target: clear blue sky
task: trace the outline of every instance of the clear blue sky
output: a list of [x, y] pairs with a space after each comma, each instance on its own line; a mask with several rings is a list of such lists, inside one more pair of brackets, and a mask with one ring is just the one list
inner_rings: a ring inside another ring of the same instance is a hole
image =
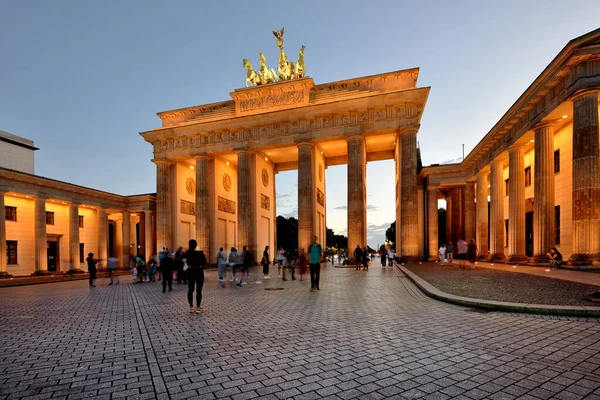
[[[155, 112], [230, 99], [229, 92], [244, 85], [243, 57], [258, 63], [258, 52], [265, 52], [269, 65], [275, 65], [277, 51], [271, 31], [284, 26], [286, 50], [294, 55], [301, 44], [307, 45], [305, 57], [308, 75], [318, 84], [337, 80], [420, 66], [419, 86], [432, 86], [418, 138], [425, 165], [461, 158], [463, 142], [467, 154], [527, 88], [569, 40], [600, 27], [600, 0], [406, 1], [171, 1], [0, 0], [0, 129], [35, 141], [37, 148], [35, 166], [38, 175], [121, 194], [155, 192], [155, 173], [151, 147], [137, 134], [161, 125]], [[394, 220], [393, 161], [368, 163], [367, 173], [369, 245], [382, 244], [386, 227]], [[346, 168], [341, 166], [326, 170], [328, 216], [327, 225], [339, 233], [346, 233]], [[287, 216], [296, 214], [295, 171], [277, 175], [278, 211]]]

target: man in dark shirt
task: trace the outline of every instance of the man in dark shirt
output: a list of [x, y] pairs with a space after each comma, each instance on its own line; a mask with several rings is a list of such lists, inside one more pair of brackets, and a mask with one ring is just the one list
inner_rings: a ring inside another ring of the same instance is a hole
[[356, 270], [359, 270], [361, 263], [362, 263], [363, 251], [360, 247], [360, 245], [357, 245], [356, 249], [354, 251], [354, 255], [356, 263]]
[[163, 284], [163, 293], [165, 293], [168, 284], [169, 291], [172, 291], [173, 277], [173, 271], [176, 266], [173, 253], [166, 253], [160, 262], [160, 271], [162, 276]]

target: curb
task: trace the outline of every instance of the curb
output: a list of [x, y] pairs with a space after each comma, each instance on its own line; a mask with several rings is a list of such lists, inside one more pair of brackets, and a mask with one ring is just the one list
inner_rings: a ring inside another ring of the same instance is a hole
[[498, 301], [476, 299], [449, 294], [439, 290], [429, 283], [403, 266], [396, 263], [397, 266], [416, 286], [428, 296], [434, 299], [453, 304], [469, 307], [488, 310], [534, 314], [538, 314], [562, 316], [592, 317], [596, 318], [600, 317], [600, 307], [547, 305], [504, 302]]

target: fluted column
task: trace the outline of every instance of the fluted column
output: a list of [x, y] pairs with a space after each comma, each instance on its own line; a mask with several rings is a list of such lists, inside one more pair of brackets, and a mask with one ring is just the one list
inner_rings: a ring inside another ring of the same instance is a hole
[[34, 213], [35, 241], [35, 274], [49, 274], [47, 263], [47, 248], [48, 246], [47, 241], [46, 218], [46, 201], [47, 195], [39, 195], [35, 198]]
[[116, 255], [119, 259], [120, 267], [123, 268], [128, 268], [128, 260], [123, 259], [124, 250], [123, 229], [123, 225], [122, 220], [118, 219], [115, 222], [116, 249]]
[[464, 202], [463, 206], [464, 222], [464, 237], [465, 241], [469, 242], [470, 240], [475, 238], [475, 182], [467, 182], [463, 192], [464, 196], [463, 195]]
[[[255, 212], [255, 200], [251, 194], [252, 160], [253, 154], [248, 151], [238, 151], [238, 176], [237, 180], [238, 196], [238, 247], [241, 248], [245, 245], [251, 249], [255, 246], [252, 223]], [[271, 256], [274, 250], [271, 248]]]
[[[204, 251], [208, 260], [212, 260], [210, 253], [211, 248], [210, 243], [211, 231], [210, 216], [210, 194], [209, 165], [210, 159], [205, 156], [195, 156], [196, 166], [196, 191], [195, 195], [196, 209], [196, 239], [198, 244], [198, 248]], [[240, 181], [238, 176], [238, 182]]]
[[[416, 144], [417, 130], [409, 130], [402, 133], [400, 138], [396, 140], [402, 143], [401, 171], [400, 200], [401, 217], [400, 230], [402, 235], [401, 250], [401, 257], [405, 259], [410, 259], [415, 260], [419, 259], [418, 228], [419, 230], [418, 213], [417, 172], [417, 149]], [[398, 222], [396, 228], [398, 231]]]
[[[122, 224], [122, 236], [123, 244], [122, 249], [123, 265], [126, 269], [129, 265], [131, 257], [131, 251], [130, 246], [131, 242], [130, 219], [130, 212], [127, 211], [123, 211], [122, 214], [123, 219]], [[171, 248], [168, 250], [173, 251]]]
[[[163, 161], [153, 160], [157, 167], [157, 213], [156, 230], [157, 250], [168, 246], [170, 250], [173, 246], [172, 241], [172, 207], [171, 194], [170, 171], [171, 162], [167, 160]], [[127, 242], [127, 247], [129, 247], [129, 236], [125, 236], [123, 241]]]
[[68, 273], [74, 273], [81, 272], [80, 253], [79, 216], [79, 201], [72, 201], [69, 207], [69, 258], [70, 264]]
[[98, 220], [97, 224], [98, 244], [98, 253], [96, 256], [99, 260], [97, 267], [106, 267], [107, 252], [108, 234], [107, 232], [108, 228], [108, 222], [105, 208], [98, 207], [97, 212], [97, 216]]
[[347, 219], [348, 227], [348, 254], [351, 259], [357, 246], [364, 247], [366, 244], [366, 152], [365, 141], [363, 137], [355, 136], [347, 139], [348, 162], [347, 171], [348, 215]]
[[451, 189], [451, 219], [451, 236], [448, 240], [453, 242], [454, 247], [460, 238], [464, 238], [463, 212], [464, 196], [464, 192], [462, 187], [455, 187]]
[[316, 234], [316, 228], [314, 225], [314, 216], [316, 212], [316, 192], [314, 179], [315, 173], [314, 169], [315, 165], [314, 145], [310, 143], [300, 143], [298, 146], [298, 249], [302, 249], [306, 252], [312, 240], [312, 236]]
[[428, 247], [428, 254], [429, 260], [438, 260], [438, 231], [439, 227], [438, 214], [438, 186], [428, 186], [427, 191], [427, 225]]
[[146, 262], [153, 254], [152, 225], [152, 211], [146, 210], [144, 213], [144, 239], [145, 237], [144, 246], [144, 255]]
[[491, 163], [490, 184], [490, 258], [494, 261], [500, 261], [504, 259], [504, 195], [503, 166], [503, 162], [496, 160]]
[[555, 196], [554, 173], [554, 128], [552, 123], [542, 123], [534, 127], [535, 140], [534, 147], [534, 226], [533, 230], [534, 248], [534, 258], [536, 262], [546, 262], [548, 259], [546, 255], [553, 246], [554, 232], [554, 219]]
[[570, 259], [570, 263], [575, 265], [590, 264], [600, 258], [600, 158], [599, 141], [598, 94], [597, 90], [580, 94], [573, 98], [573, 176], [572, 195], [573, 253]]
[[508, 184], [509, 194], [509, 221], [508, 250], [507, 261], [512, 262], [522, 262], [527, 260], [525, 249], [525, 187], [524, 146], [516, 146], [509, 149], [509, 180]]
[[452, 241], [452, 208], [453, 210], [452, 204], [451, 189], [447, 189], [445, 198], [446, 202], [446, 209], [445, 220], [446, 224], [445, 235], [445, 243], [448, 244], [448, 242]]
[[477, 175], [477, 191], [476, 214], [476, 240], [478, 251], [478, 259], [487, 259], [489, 247], [488, 244], [488, 172], [479, 172]]
[[6, 232], [5, 207], [5, 196], [6, 192], [2, 190], [0, 193], [0, 278], [8, 278], [12, 276], [7, 272], [7, 261]]

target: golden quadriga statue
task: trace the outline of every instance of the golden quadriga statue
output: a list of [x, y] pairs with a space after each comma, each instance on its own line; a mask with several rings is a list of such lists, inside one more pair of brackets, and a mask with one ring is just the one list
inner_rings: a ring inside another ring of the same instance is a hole
[[295, 65], [293, 61], [289, 61], [284, 51], [284, 40], [283, 42], [284, 27], [279, 31], [272, 31], [277, 40], [276, 44], [280, 51], [277, 73], [272, 68], [268, 68], [266, 64], [266, 58], [263, 53], [259, 53], [260, 63], [259, 72], [255, 72], [250, 62], [246, 59], [243, 60], [243, 65], [247, 72], [245, 82], [246, 88], [251, 84], [255, 86], [259, 85], [305, 77], [304, 51], [306, 47], [302, 45], [299, 52], [298, 60]]

